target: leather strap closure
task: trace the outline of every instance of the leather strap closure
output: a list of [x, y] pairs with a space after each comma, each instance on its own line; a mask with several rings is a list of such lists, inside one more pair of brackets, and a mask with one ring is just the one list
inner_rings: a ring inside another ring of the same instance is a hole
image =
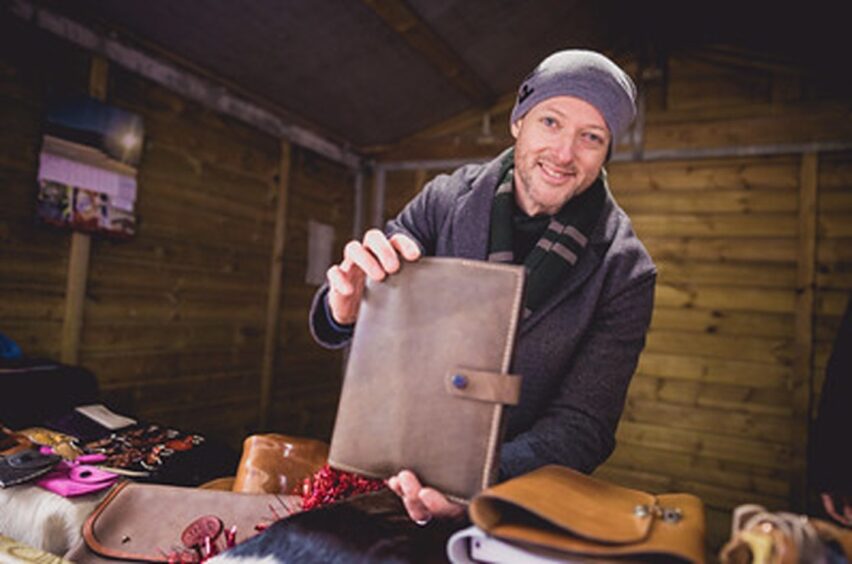
[[519, 401], [521, 377], [516, 375], [462, 368], [447, 372], [445, 379], [445, 388], [449, 394], [466, 399], [510, 405], [516, 405]]

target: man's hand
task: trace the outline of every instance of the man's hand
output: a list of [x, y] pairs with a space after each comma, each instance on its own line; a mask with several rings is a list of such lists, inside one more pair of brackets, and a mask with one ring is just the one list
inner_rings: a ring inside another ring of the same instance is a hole
[[852, 500], [848, 496], [840, 495], [834, 496], [829, 493], [821, 493], [821, 499], [826, 513], [839, 523], [848, 527], [852, 526]]
[[326, 272], [329, 285], [328, 303], [334, 320], [341, 325], [347, 325], [355, 322], [364, 288], [366, 276], [375, 281], [381, 281], [389, 274], [397, 272], [400, 267], [399, 256], [408, 261], [415, 261], [421, 257], [420, 249], [412, 239], [402, 234], [394, 234], [389, 241], [381, 230], [371, 228], [364, 236], [363, 241], [352, 240], [344, 247], [344, 260], [338, 265], [333, 266]]
[[449, 501], [443, 494], [433, 488], [423, 487], [414, 473], [408, 470], [404, 470], [388, 479], [388, 487], [401, 498], [411, 519], [420, 525], [424, 525], [434, 518], [458, 518], [464, 514], [465, 509], [463, 505]]

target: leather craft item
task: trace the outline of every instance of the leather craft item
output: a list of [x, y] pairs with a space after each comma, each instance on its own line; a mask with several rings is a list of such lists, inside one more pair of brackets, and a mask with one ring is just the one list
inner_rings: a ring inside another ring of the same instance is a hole
[[88, 494], [107, 489], [113, 485], [118, 479], [118, 474], [106, 471], [92, 464], [102, 462], [106, 457], [102, 455], [79, 455], [75, 461], [63, 460], [49, 473], [42, 477], [36, 482], [39, 486], [64, 497], [72, 497]]
[[[170, 557], [191, 557], [198, 552], [184, 543], [189, 537], [200, 539], [198, 531], [209, 522], [219, 525], [216, 530], [220, 535], [236, 526], [236, 542], [241, 542], [258, 533], [258, 525], [262, 528], [279, 519], [299, 510], [297, 496], [255, 495], [213, 490], [128, 482], [122, 482], [114, 488], [87, 519], [83, 527], [83, 542], [65, 556], [68, 560], [81, 563], [111, 561], [168, 562]], [[213, 542], [222, 542], [214, 537]]]
[[7, 456], [22, 451], [34, 448], [32, 441], [25, 434], [15, 432], [0, 424], [0, 456]]
[[63, 433], [58, 432], [42, 427], [32, 427], [23, 429], [19, 432], [35, 444], [51, 447], [55, 453], [67, 460], [73, 460], [82, 453], [77, 438]]
[[719, 552], [719, 561], [723, 564], [795, 564], [799, 562], [832, 562], [852, 559], [852, 531], [824, 520], [783, 511], [772, 512], [762, 506], [754, 504], [743, 504], [734, 509], [732, 520], [732, 537]]
[[495, 481], [498, 468], [504, 405], [517, 404], [521, 377], [508, 374], [513, 350], [523, 292], [523, 267], [454, 258], [425, 258], [413, 263], [405, 263], [399, 271], [377, 284], [369, 280], [360, 305], [329, 454], [329, 464], [335, 468], [376, 478], [386, 478], [406, 468], [415, 472], [424, 484], [438, 489], [455, 501], [465, 501]]
[[641, 557], [661, 555], [693, 562], [704, 562], [705, 515], [702, 500], [690, 494], [670, 494], [656, 495], [623, 487], [588, 476], [563, 466], [549, 465], [485, 490], [470, 503], [469, 512], [472, 522], [489, 535], [517, 546], [539, 547], [573, 557]]
[[20, 451], [4, 456], [0, 456], [0, 487], [4, 488], [29, 481], [47, 473], [60, 462], [61, 457], [53, 454], [44, 454], [34, 449]]
[[247, 493], [283, 493], [300, 494], [303, 481], [321, 468], [326, 463], [328, 455], [328, 445], [322, 441], [279, 434], [269, 433], [248, 436], [243, 442], [243, 449], [232, 491]]

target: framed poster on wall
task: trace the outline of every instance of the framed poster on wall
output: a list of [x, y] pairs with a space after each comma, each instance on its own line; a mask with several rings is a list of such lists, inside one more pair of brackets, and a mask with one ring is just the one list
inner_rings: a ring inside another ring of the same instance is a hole
[[141, 116], [103, 103], [89, 97], [80, 97], [63, 101], [51, 106], [46, 117], [38, 168], [37, 218], [47, 224], [89, 233], [125, 238], [135, 235], [136, 229], [137, 167], [141, 157], [144, 137], [144, 126]]

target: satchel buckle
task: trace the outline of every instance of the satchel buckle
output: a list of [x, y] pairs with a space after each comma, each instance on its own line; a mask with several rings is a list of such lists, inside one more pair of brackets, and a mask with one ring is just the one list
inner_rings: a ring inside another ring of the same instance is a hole
[[641, 518], [645, 518], [652, 515], [663, 520], [664, 522], [672, 524], [677, 523], [683, 519], [683, 513], [681, 509], [677, 507], [663, 507], [655, 504], [651, 506], [645, 504], [641, 504], [634, 507], [634, 516]]

